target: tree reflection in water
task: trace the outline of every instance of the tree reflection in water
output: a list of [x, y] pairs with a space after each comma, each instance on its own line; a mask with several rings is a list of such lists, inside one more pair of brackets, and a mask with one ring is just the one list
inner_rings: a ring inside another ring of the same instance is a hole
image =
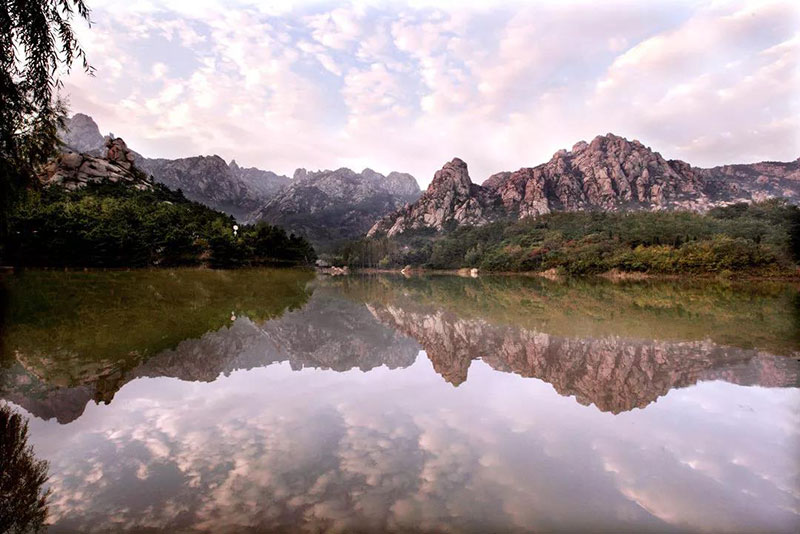
[[47, 516], [47, 499], [50, 491], [43, 488], [48, 478], [48, 462], [37, 459], [32, 446], [28, 445], [28, 421], [3, 403], [0, 407], [0, 533], [16, 533], [38, 532], [43, 530]]

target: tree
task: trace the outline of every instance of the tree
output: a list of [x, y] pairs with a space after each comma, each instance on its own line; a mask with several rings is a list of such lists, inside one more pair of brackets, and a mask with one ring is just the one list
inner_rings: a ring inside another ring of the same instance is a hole
[[8, 210], [19, 191], [32, 181], [38, 167], [53, 156], [58, 145], [58, 128], [63, 125], [65, 106], [57, 94], [62, 82], [58, 76], [61, 66], [67, 73], [75, 61], [80, 61], [85, 71], [91, 74], [92, 69], [73, 32], [72, 24], [75, 17], [90, 22], [89, 11], [82, 0], [2, 0], [0, 4], [0, 244], [5, 242]]
[[20, 414], [13, 411], [6, 405], [0, 403], [0, 532], [12, 533], [38, 532], [43, 529], [47, 514], [47, 498], [50, 490], [44, 490], [44, 485], [48, 478], [48, 463], [35, 457], [33, 449], [28, 443], [28, 423]]

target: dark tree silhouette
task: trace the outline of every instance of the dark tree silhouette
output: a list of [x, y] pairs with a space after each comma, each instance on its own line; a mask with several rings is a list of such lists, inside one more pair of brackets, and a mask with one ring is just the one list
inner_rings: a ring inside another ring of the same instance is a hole
[[44, 528], [47, 512], [46, 502], [49, 495], [49, 490], [45, 491], [43, 487], [48, 478], [48, 465], [46, 461], [36, 459], [32, 446], [28, 445], [28, 423], [21, 415], [15, 412], [7, 405], [0, 405], [0, 533], [20, 534], [30, 532], [39, 532]]
[[87, 72], [93, 72], [74, 34], [72, 24], [76, 16], [89, 22], [89, 10], [82, 0], [0, 0], [0, 245], [6, 236], [6, 213], [15, 196], [31, 181], [38, 167], [53, 156], [58, 144], [58, 127], [63, 125], [65, 106], [57, 95], [62, 83], [58, 75], [60, 68], [68, 72], [75, 61], [80, 61]]

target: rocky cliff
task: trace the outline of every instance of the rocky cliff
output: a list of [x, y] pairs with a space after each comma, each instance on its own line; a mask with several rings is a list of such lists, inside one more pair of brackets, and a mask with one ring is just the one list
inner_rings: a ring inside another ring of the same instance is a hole
[[420, 191], [416, 180], [409, 174], [393, 172], [386, 176], [367, 168], [358, 173], [346, 168], [311, 172], [301, 169], [296, 171], [290, 185], [281, 191], [250, 217], [253, 222], [262, 220], [301, 234], [309, 238], [316, 247], [321, 248], [341, 240], [352, 239], [362, 235], [381, 217], [418, 198]]
[[104, 137], [101, 133], [96, 123], [90, 116], [81, 113], [77, 113], [70, 118], [66, 120], [64, 129], [59, 131], [59, 136], [67, 150], [97, 156], [102, 155], [102, 150], [104, 143]]
[[599, 210], [681, 210], [705, 211], [715, 206], [777, 197], [800, 203], [800, 160], [786, 163], [768, 162], [700, 169], [678, 160], [668, 160], [636, 140], [631, 141], [612, 134], [594, 138], [591, 143], [579, 142], [569, 151], [560, 149], [547, 163], [513, 172], [502, 172], [489, 177], [481, 186], [471, 183], [465, 163], [456, 158], [437, 172], [427, 191], [415, 204], [405, 207], [377, 222], [369, 231], [370, 236], [384, 233], [392, 236], [414, 229], [431, 228], [439, 231], [449, 224], [481, 225], [494, 220], [532, 217], [556, 211]]

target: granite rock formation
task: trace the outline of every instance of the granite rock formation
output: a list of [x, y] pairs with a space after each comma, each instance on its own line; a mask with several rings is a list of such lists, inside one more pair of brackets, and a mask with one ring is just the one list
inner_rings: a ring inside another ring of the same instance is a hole
[[636, 140], [630, 141], [610, 133], [587, 142], [576, 143], [570, 151], [560, 149], [547, 163], [513, 172], [502, 172], [491, 176], [480, 186], [472, 183], [461, 160], [455, 159], [438, 171], [428, 189], [418, 202], [403, 208], [377, 222], [367, 235], [385, 234], [392, 236], [411, 230], [430, 228], [440, 231], [448, 225], [468, 224], [479, 225], [496, 220], [532, 217], [557, 211], [599, 210], [608, 211], [631, 210], [688, 210], [702, 212], [717, 206], [777, 197], [800, 203], [800, 159], [789, 163], [769, 162], [701, 169], [679, 160], [668, 160]]
[[81, 113], [77, 113], [70, 118], [66, 120], [65, 127], [59, 131], [59, 137], [67, 150], [101, 157], [105, 140], [96, 123], [90, 116]]
[[241, 220], [282, 187], [288, 181], [287, 177], [253, 168], [242, 169], [233, 161], [230, 165], [218, 155], [171, 159], [161, 159], [139, 158], [136, 164], [157, 181], [174, 190], [181, 190], [187, 198], [228, 214]]
[[103, 152], [101, 156], [94, 156], [84, 153], [69, 151], [61, 153], [44, 167], [39, 177], [41, 182], [45, 185], [57, 185], [69, 190], [74, 190], [83, 187], [89, 183], [108, 181], [114, 183], [125, 183], [142, 190], [152, 189], [153, 185], [152, 181], [134, 165], [135, 157], [121, 138], [106, 137], [104, 141]]

